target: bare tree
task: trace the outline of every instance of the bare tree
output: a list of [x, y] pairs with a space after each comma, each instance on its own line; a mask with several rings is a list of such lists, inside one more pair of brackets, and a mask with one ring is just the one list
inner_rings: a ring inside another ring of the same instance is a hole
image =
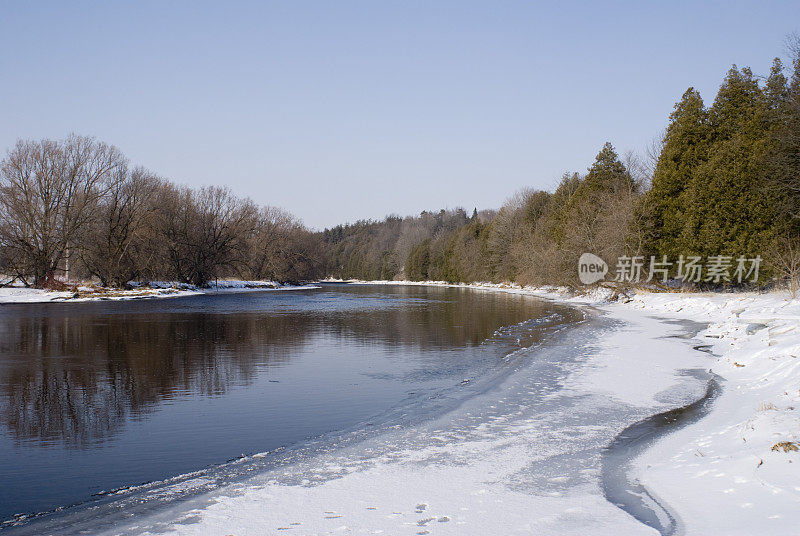
[[793, 299], [797, 296], [798, 290], [800, 290], [800, 237], [790, 235], [786, 235], [777, 240], [768, 251], [767, 256], [767, 261], [774, 271], [776, 279], [785, 280]]
[[[649, 185], [652, 179], [652, 174], [655, 168], [655, 163], [652, 157], [648, 152], [655, 151], [655, 147], [647, 149], [648, 153], [645, 157], [640, 156], [637, 152], [630, 150], [625, 152], [622, 159], [623, 164], [633, 179], [640, 189], [646, 189]], [[657, 145], [655, 139], [652, 143]]]
[[490, 267], [492, 273], [497, 280], [510, 281], [516, 277], [517, 269], [511, 252], [513, 244], [517, 243], [526, 230], [523, 225], [526, 216], [525, 212], [526, 208], [539, 193], [531, 188], [523, 188], [514, 193], [504, 204], [494, 217], [488, 237], [488, 248]]
[[199, 286], [207, 286], [212, 279], [241, 268], [246, 254], [246, 240], [255, 227], [257, 209], [251, 201], [237, 199], [228, 189], [217, 187], [206, 187], [196, 191], [172, 186], [161, 190], [159, 204], [161, 234], [165, 240], [172, 275], [181, 281]]
[[32, 283], [38, 287], [53, 286], [55, 275], [71, 244], [75, 243], [81, 230], [92, 220], [98, 200], [103, 196], [114, 175], [124, 164], [124, 159], [116, 148], [87, 137], [73, 136], [61, 141], [46, 140], [38, 141], [19, 141], [0, 165], [0, 234], [0, 242], [9, 252], [13, 274], [27, 284]]
[[294, 242], [297, 235], [305, 230], [300, 222], [286, 211], [275, 207], [263, 207], [259, 212], [257, 221], [248, 240], [248, 273], [250, 278], [280, 281], [298, 280], [292, 272], [296, 260], [301, 259], [303, 254], [294, 250]]
[[98, 278], [103, 286], [112, 285], [122, 287], [142, 274], [146, 265], [151, 261], [154, 251], [147, 243], [152, 235], [153, 219], [155, 207], [152, 201], [162, 180], [141, 167], [130, 171], [127, 167], [123, 167], [112, 177], [105, 196], [100, 200], [93, 220], [86, 228], [80, 240], [80, 257], [87, 271]]
[[659, 159], [666, 141], [667, 130], [665, 127], [661, 132], [650, 141], [645, 150], [645, 157], [641, 161], [642, 168], [643, 168], [648, 179], [647, 181], [642, 183], [642, 186], [648, 189], [652, 180]]
[[800, 33], [796, 32], [793, 32], [786, 37], [785, 45], [786, 49], [790, 54], [792, 58], [800, 58]]

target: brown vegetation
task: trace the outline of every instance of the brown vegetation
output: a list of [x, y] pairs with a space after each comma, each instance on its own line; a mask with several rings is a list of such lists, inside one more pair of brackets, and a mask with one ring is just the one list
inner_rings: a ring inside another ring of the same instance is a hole
[[70, 278], [96, 278], [104, 286], [125, 287], [130, 281], [163, 279], [203, 286], [215, 278], [230, 276], [265, 278], [292, 283], [320, 277], [322, 264], [319, 241], [292, 216], [271, 207], [258, 208], [252, 201], [236, 197], [227, 189], [216, 187], [196, 189], [177, 186], [141, 168], [131, 169], [119, 149], [86, 137], [71, 136], [64, 140], [19, 141], [0, 166], [0, 270], [25, 284], [54, 289], [63, 285], [55, 276]]

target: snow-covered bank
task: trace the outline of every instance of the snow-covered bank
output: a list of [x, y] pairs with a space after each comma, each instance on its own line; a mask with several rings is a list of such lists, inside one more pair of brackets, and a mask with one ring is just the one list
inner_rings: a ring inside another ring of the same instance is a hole
[[0, 304], [11, 303], [35, 303], [68, 301], [72, 302], [85, 301], [177, 297], [225, 292], [240, 292], [266, 290], [299, 290], [319, 288], [319, 285], [285, 285], [270, 281], [256, 281], [223, 280], [209, 284], [209, 288], [201, 288], [190, 285], [170, 282], [151, 282], [146, 285], [137, 286], [131, 290], [113, 289], [94, 286], [76, 285], [75, 290], [63, 291], [56, 291], [19, 287], [10, 287], [0, 288]]
[[[612, 319], [597, 317], [557, 337], [558, 343], [536, 349], [502, 385], [464, 402], [458, 409], [418, 426], [394, 429], [362, 444], [325, 453], [293, 466], [283, 467], [210, 494], [205, 499], [182, 505], [151, 518], [141, 517], [111, 533], [234, 534], [385, 534], [400, 535], [437, 534], [448, 535], [527, 534], [657, 534], [603, 498], [599, 462], [603, 447], [626, 426], [650, 414], [696, 398], [705, 386], [674, 375], [676, 367], [701, 367], [708, 358], [685, 341], [650, 338], [662, 323], [645, 317], [628, 324]], [[657, 356], [672, 360], [672, 367], [662, 366], [656, 374], [642, 374], [638, 393], [632, 385], [622, 396], [641, 405], [628, 404], [597, 388], [608, 376], [597, 364], [619, 361], [616, 371], [624, 371], [619, 355], [630, 364], [642, 344], [648, 344]], [[666, 332], [683, 333], [681, 326], [668, 326]]]
[[665, 295], [639, 294], [630, 304], [609, 306], [611, 310], [637, 311], [710, 323], [708, 328], [697, 335], [697, 341], [717, 356], [709, 367], [724, 379], [723, 390], [707, 417], [664, 438], [642, 456], [637, 465], [641, 481], [675, 509], [681, 517], [684, 529], [690, 534], [787, 534], [796, 532], [800, 516], [800, 408], [800, 302], [778, 294], [756, 295]]
[[658, 440], [635, 462], [635, 477], [675, 516], [679, 529], [689, 534], [791, 533], [800, 517], [800, 455], [792, 449], [800, 434], [795, 407], [800, 405], [799, 331], [800, 303], [778, 294], [638, 294], [625, 303], [607, 303], [607, 289], [582, 296], [565, 295], [561, 289], [527, 289], [509, 285], [470, 285], [474, 288], [528, 294], [595, 306], [601, 312], [600, 325], [575, 330], [554, 348], [536, 351], [536, 360], [572, 361], [559, 370], [557, 391], [541, 393], [543, 370], [520, 371], [503, 388], [469, 401], [456, 412], [414, 430], [405, 430], [356, 452], [328, 453], [306, 465], [236, 485], [191, 508], [176, 509], [156, 520], [141, 520], [129, 532], [162, 532], [180, 534], [289, 532], [299, 534], [652, 534], [656, 533], [604, 499], [599, 480], [599, 452], [623, 429], [644, 417], [685, 404], [702, 396], [706, 386], [687, 375], [686, 370], [711, 369], [722, 378], [723, 390], [708, 416]]
[[660, 439], [635, 460], [629, 473], [673, 516], [681, 532], [692, 534], [742, 534], [793, 533], [798, 519], [798, 453], [792, 450], [800, 429], [794, 416], [800, 381], [795, 363], [799, 342], [800, 303], [777, 294], [636, 294], [630, 301], [609, 303], [610, 290], [599, 290], [584, 296], [570, 296], [560, 289], [527, 289], [511, 285], [472, 285], [474, 289], [530, 294], [585, 306], [591, 317], [583, 325], [565, 331], [539, 349], [514, 356], [515, 369], [502, 384], [470, 398], [453, 411], [413, 426], [397, 426], [357, 444], [333, 444], [327, 449], [241, 481], [224, 480], [223, 487], [188, 502], [168, 503], [164, 509], [131, 512], [130, 523], [112, 529], [111, 534], [460, 534], [653, 534], [657, 533], [605, 499], [600, 464], [604, 448], [631, 425], [654, 414], [687, 404], [706, 393], [706, 382], [685, 371], [714, 370], [724, 388], [706, 417]]
[[[793, 533], [800, 522], [800, 349], [800, 299], [792, 299], [786, 292], [758, 293], [660, 293], [638, 292], [629, 303], [602, 304], [604, 290], [589, 295], [566, 298], [572, 301], [595, 303], [613, 316], [630, 323], [645, 314], [664, 319], [688, 320], [708, 325], [693, 338], [698, 349], [708, 351], [714, 356], [707, 368], [723, 379], [723, 389], [706, 417], [659, 441], [637, 461], [638, 479], [680, 515], [679, 527], [689, 534], [742, 534]], [[622, 381], [636, 365], [632, 363], [620, 369], [612, 363], [597, 363], [605, 378], [597, 384], [607, 386], [629, 402], [636, 402], [630, 391], [631, 384]], [[653, 374], [664, 374], [663, 366], [672, 367], [673, 360], [655, 356], [649, 344], [644, 343], [638, 360], [645, 358]], [[547, 289], [546, 294], [563, 294], [563, 290]], [[632, 391], [642, 393], [638, 385]]]
[[[736, 535], [794, 533], [800, 518], [800, 346], [800, 299], [791, 299], [788, 293], [657, 293], [639, 292], [627, 303], [601, 304], [601, 309], [629, 323], [645, 314], [664, 319], [679, 319], [702, 323], [707, 326], [694, 337], [697, 349], [710, 352], [713, 356], [708, 365], [710, 371], [722, 378], [723, 388], [707, 416], [658, 441], [638, 459], [635, 476], [680, 516], [679, 528], [689, 534], [717, 534]], [[636, 402], [622, 378], [631, 377], [632, 362], [621, 368], [610, 362], [602, 363], [594, 359], [605, 378], [597, 384], [607, 386], [629, 402]], [[654, 375], [664, 374], [663, 365], [672, 366], [673, 360], [659, 358], [646, 342], [641, 347], [640, 361], [644, 358]], [[596, 303], [602, 299], [602, 291], [589, 296], [568, 299]], [[642, 393], [637, 384], [632, 392]]]

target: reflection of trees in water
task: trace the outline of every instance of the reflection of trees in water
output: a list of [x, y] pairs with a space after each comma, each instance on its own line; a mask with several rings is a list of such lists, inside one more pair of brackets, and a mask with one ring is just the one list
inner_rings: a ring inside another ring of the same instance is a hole
[[[428, 349], [439, 349], [460, 348], [477, 345], [492, 337], [498, 328], [511, 325], [549, 313], [555, 308], [548, 303], [522, 295], [502, 293], [480, 293], [469, 289], [424, 287], [401, 287], [391, 287], [391, 293], [401, 296], [426, 297], [424, 301], [404, 307], [377, 309], [373, 311], [344, 312], [339, 314], [329, 328], [334, 334], [365, 341], [377, 337], [389, 343]], [[374, 294], [374, 290], [367, 287], [355, 288], [364, 294]]]
[[249, 383], [256, 373], [256, 366], [279, 364], [289, 359], [292, 348], [302, 343], [306, 330], [302, 325], [305, 316], [259, 318], [251, 315], [215, 315], [191, 314], [178, 317], [167, 315], [91, 317], [5, 317], [0, 325], [0, 355], [6, 356], [0, 366], [1, 401], [0, 418], [18, 439], [33, 439], [43, 442], [62, 441], [70, 447], [85, 447], [111, 436], [130, 418], [140, 418], [162, 400], [174, 397], [176, 393], [210, 396], [224, 394], [231, 385]]
[[280, 365], [288, 361], [297, 348], [321, 332], [353, 340], [434, 350], [475, 345], [491, 337], [496, 329], [545, 313], [548, 306], [521, 296], [502, 294], [483, 294], [456, 289], [394, 288], [376, 294], [375, 289], [350, 287], [347, 297], [404, 298], [398, 305], [360, 301], [352, 311], [299, 310], [283, 313], [164, 313], [119, 315], [91, 314], [68, 316], [61, 314], [0, 316], [0, 418], [17, 439], [44, 442], [62, 442], [70, 447], [86, 447], [112, 437], [130, 419], [140, 419], [162, 402], [179, 394], [210, 396], [222, 395], [233, 386], [252, 382], [260, 367]]

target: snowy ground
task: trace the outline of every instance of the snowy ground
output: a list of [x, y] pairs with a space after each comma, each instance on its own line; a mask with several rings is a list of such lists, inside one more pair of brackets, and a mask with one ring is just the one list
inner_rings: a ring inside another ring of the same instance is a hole
[[722, 391], [708, 416], [661, 437], [632, 463], [632, 474], [676, 519], [679, 534], [794, 534], [800, 518], [800, 430], [800, 302], [779, 294], [638, 294], [626, 303], [606, 303], [607, 290], [573, 298], [554, 289], [525, 289], [511, 285], [481, 285], [472, 288], [530, 294], [577, 304], [597, 312], [588, 321], [531, 353], [531, 361], [498, 386], [463, 403], [458, 409], [421, 425], [396, 428], [358, 444], [328, 450], [150, 515], [137, 515], [128, 525], [115, 527], [113, 534], [245, 535], [250, 534], [335, 534], [436, 535], [553, 534], [633, 535], [659, 533], [605, 499], [600, 464], [604, 447], [628, 426], [651, 415], [689, 403], [705, 394], [706, 383], [686, 374], [687, 370], [712, 370], [720, 379]]
[[83, 301], [176, 297], [223, 292], [238, 292], [258, 290], [292, 290], [312, 288], [318, 288], [318, 286], [310, 285], [292, 286], [269, 281], [254, 281], [220, 280], [203, 289], [190, 285], [167, 282], [154, 282], [129, 290], [110, 289], [101, 287], [82, 284], [76, 284], [75, 290], [65, 291], [52, 291], [20, 287], [8, 287], [0, 288], [0, 304], [9, 303], [35, 303], [68, 301], [72, 302]]
[[800, 452], [796, 451], [800, 440], [800, 301], [771, 293], [767, 295], [710, 295], [685, 297], [681, 295], [640, 295], [626, 306], [613, 306], [608, 309], [637, 311], [709, 322], [709, 327], [697, 337], [718, 356], [712, 364], [713, 371], [724, 379], [723, 390], [708, 416], [661, 440], [638, 461], [641, 481], [675, 509], [681, 517], [686, 532], [690, 534], [797, 534], [800, 518]]
[[[379, 534], [394, 535], [587, 534], [657, 534], [605, 500], [601, 489], [599, 461], [602, 447], [626, 426], [654, 412], [699, 396], [702, 385], [688, 386], [673, 374], [674, 368], [663, 367], [650, 374], [639, 392], [624, 393], [622, 402], [597, 388], [609, 373], [586, 361], [596, 356], [598, 363], [609, 362], [632, 344], [644, 344], [659, 322], [648, 318], [629, 326], [612, 319], [598, 318], [565, 334], [562, 343], [537, 350], [535, 363], [524, 364], [501, 385], [462, 404], [458, 409], [421, 425], [393, 429], [363, 443], [326, 452], [292, 466], [278, 468], [152, 518], [144, 517], [113, 533], [222, 534]], [[673, 366], [694, 367], [708, 359], [683, 341]], [[660, 356], [672, 353], [676, 344], [665, 338], [651, 344]], [[679, 384], [681, 396], [666, 399], [664, 392]], [[621, 362], [612, 374], [624, 373]]]
[[[453, 412], [426, 424], [385, 434], [359, 446], [330, 451], [298, 464], [260, 475], [151, 518], [143, 517], [114, 533], [223, 534], [459, 534], [658, 534], [603, 498], [599, 463], [603, 446], [626, 427], [646, 416], [688, 403], [704, 394], [706, 385], [686, 375], [685, 370], [710, 369], [722, 378], [723, 390], [708, 416], [662, 437], [633, 463], [634, 476], [675, 516], [681, 534], [734, 534], [795, 533], [800, 514], [800, 453], [791, 449], [800, 436], [800, 323], [800, 303], [778, 294], [638, 294], [628, 303], [603, 303], [603, 292], [573, 299], [551, 290], [537, 290], [506, 286], [505, 291], [530, 293], [597, 307], [599, 316], [549, 348], [537, 350], [535, 364], [509, 377], [502, 386], [470, 400]], [[678, 320], [708, 323], [708, 328], [687, 339], [690, 328]], [[789, 452], [773, 445], [788, 444]]]

